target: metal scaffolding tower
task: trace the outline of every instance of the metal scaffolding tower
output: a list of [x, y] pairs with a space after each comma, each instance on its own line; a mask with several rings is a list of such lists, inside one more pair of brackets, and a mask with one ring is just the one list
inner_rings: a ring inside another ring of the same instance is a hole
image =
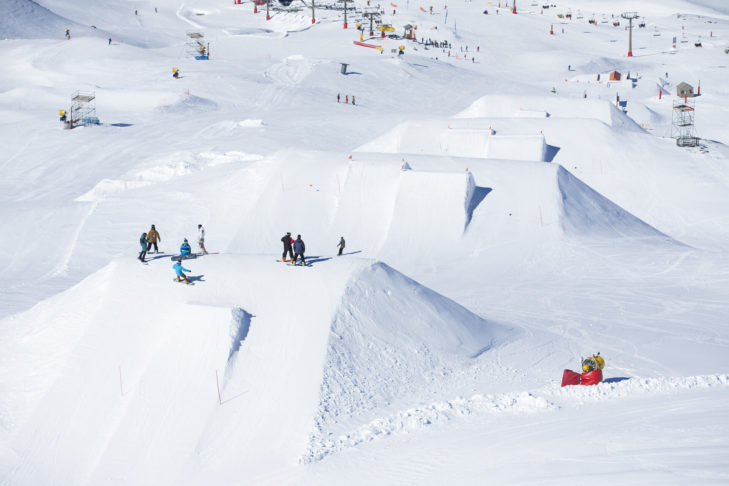
[[671, 138], [675, 138], [678, 146], [683, 147], [695, 147], [699, 145], [700, 138], [696, 135], [694, 124], [695, 102], [686, 98], [674, 100], [673, 105], [672, 127], [671, 132]]
[[186, 32], [187, 36], [186, 47], [187, 54], [196, 57], [203, 57], [208, 55], [208, 51], [209, 45], [207, 47], [205, 41], [205, 37], [203, 33], [195, 31], [190, 31]]
[[72, 128], [83, 125], [98, 125], [99, 121], [96, 114], [95, 92], [87, 92], [77, 91], [72, 96], [72, 103], [69, 112], [69, 119], [70, 127]]

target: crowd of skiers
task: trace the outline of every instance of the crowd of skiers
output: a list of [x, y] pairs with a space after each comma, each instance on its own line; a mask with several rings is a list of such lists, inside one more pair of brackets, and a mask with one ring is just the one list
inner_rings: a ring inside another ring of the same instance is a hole
[[[300, 234], [294, 239], [289, 231], [281, 239], [283, 246], [282, 262], [287, 262], [287, 255], [292, 265], [307, 265], [305, 258], [305, 254], [306, 246]], [[139, 241], [141, 249], [138, 258], [142, 263], [147, 263], [146, 257], [148, 252], [151, 253], [152, 247], [154, 247], [154, 254], [160, 253], [158, 243], [161, 243], [162, 239], [160, 234], [153, 223], [150, 229], [141, 235]], [[189, 284], [189, 280], [184, 272], [190, 272], [190, 270], [183, 267], [181, 261], [192, 254], [192, 249], [186, 237], [183, 241], [180, 247], [179, 260], [178, 258], [172, 268], [175, 270], [177, 282], [184, 281]], [[198, 224], [198, 245], [203, 255], [208, 254], [205, 245], [205, 230], [202, 224]], [[336, 245], [339, 249], [338, 256], [341, 256], [346, 244], [344, 237], [341, 237], [339, 243]]]
[[[150, 230], [141, 234], [139, 241], [141, 248], [138, 259], [144, 263], [146, 263], [145, 259], [148, 252], [151, 253], [151, 249], [154, 245], [154, 254], [160, 253], [159, 252], [158, 242], [161, 242], [161, 237], [154, 224], [152, 224]], [[198, 224], [198, 244], [203, 254], [207, 254], [204, 244], [205, 231], [202, 225]], [[180, 255], [189, 255], [191, 252], [191, 248], [186, 238], [184, 238], [180, 250]]]

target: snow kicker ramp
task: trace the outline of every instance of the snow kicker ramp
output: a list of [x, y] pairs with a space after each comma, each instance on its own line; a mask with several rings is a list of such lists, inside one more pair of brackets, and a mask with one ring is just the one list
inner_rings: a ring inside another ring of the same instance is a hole
[[130, 260], [116, 261], [78, 285], [1, 324], [0, 357], [0, 475], [12, 484], [231, 484], [282, 468], [312, 455], [321, 434], [342, 424], [365, 423], [369, 413], [387, 403], [408, 404], [410, 396], [428, 388], [438, 392], [448, 374], [457, 374], [477, 356], [509, 338], [511, 332], [487, 322], [457, 304], [417, 284], [384, 264], [352, 259], [322, 262], [312, 268], [292, 268], [267, 257], [208, 256], [186, 264], [198, 278], [195, 287], [172, 282], [169, 259], [154, 260], [146, 267]]
[[544, 118], [551, 117], [581, 119], [594, 119], [612, 126], [614, 114], [613, 107], [609, 102], [600, 100], [584, 100], [566, 99], [555, 97], [492, 95], [487, 95], [477, 100], [466, 109], [454, 116], [454, 118]]
[[545, 161], [547, 147], [543, 134], [493, 134], [488, 127], [469, 127], [461, 121], [457, 127], [442, 121], [403, 122], [385, 134], [358, 148], [357, 152], [369, 152], [444, 155], [463, 157], [534, 161]]

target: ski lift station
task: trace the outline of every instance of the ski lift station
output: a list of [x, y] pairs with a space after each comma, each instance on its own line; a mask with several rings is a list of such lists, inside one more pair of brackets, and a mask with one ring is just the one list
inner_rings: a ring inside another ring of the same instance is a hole
[[688, 97], [695, 97], [693, 86], [685, 82], [682, 82], [677, 85], [677, 91], [676, 95], [683, 98]]

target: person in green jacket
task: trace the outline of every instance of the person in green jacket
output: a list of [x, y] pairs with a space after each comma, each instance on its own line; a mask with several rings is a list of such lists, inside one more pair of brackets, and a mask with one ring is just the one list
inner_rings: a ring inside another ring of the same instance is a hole
[[147, 233], [143, 233], [140, 238], [139, 241], [141, 247], [141, 251], [139, 254], [138, 259], [142, 262], [146, 263], [145, 257], [146, 257], [147, 250], [148, 246], [148, 242]]

